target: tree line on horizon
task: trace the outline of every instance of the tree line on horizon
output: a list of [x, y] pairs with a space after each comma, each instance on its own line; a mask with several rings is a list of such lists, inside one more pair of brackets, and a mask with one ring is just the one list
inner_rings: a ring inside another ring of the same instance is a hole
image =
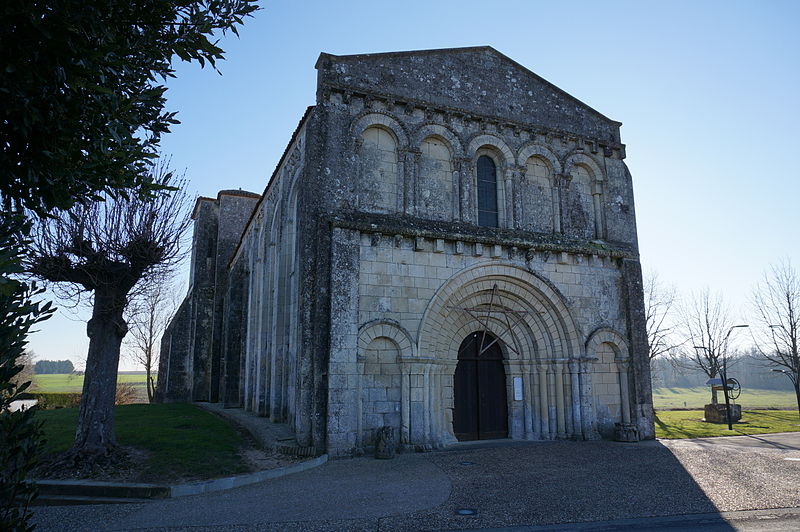
[[33, 369], [34, 373], [38, 375], [49, 374], [69, 374], [74, 372], [75, 370], [73, 363], [69, 360], [40, 360], [35, 362]]

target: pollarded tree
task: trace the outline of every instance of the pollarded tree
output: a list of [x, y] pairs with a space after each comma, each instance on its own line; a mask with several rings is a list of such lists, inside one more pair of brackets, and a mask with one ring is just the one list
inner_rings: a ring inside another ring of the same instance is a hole
[[[31, 410], [23, 414], [4, 412], [1, 405], [21, 392], [9, 379], [20, 371], [16, 359], [23, 350], [29, 326], [50, 316], [50, 305], [38, 305], [27, 298], [40, 293], [36, 287], [15, 279], [18, 265], [24, 256], [29, 224], [23, 210], [45, 217], [52, 209], [66, 209], [102, 194], [145, 193], [151, 188], [147, 162], [157, 154], [161, 135], [177, 122], [174, 112], [165, 111], [165, 86], [159, 82], [173, 76], [173, 59], [212, 65], [223, 58], [223, 50], [209, 39], [227, 31], [236, 33], [244, 18], [257, 9], [256, 0], [3, 0], [0, 4], [0, 208], [0, 343], [0, 421], [0, 438], [7, 451], [37, 448]], [[31, 485], [22, 482], [33, 463], [34, 451], [24, 455], [2, 454], [0, 474], [0, 529], [26, 530], [29, 514], [18, 497], [6, 494], [31, 493]]]
[[766, 272], [754, 291], [752, 301], [757, 319], [760, 323], [760, 341], [757, 345], [757, 351], [769, 364], [789, 377], [793, 385], [800, 415], [800, 276], [788, 259], [773, 266]]
[[87, 325], [87, 334], [90, 338], [76, 438], [72, 453], [77, 462], [97, 460], [108, 455], [116, 446], [113, 418], [114, 398], [121, 343], [128, 330], [123, 314], [132, 295], [146, 287], [148, 282], [174, 267], [181, 257], [181, 240], [189, 225], [188, 198], [180, 188], [184, 183], [176, 181], [164, 166], [157, 166], [152, 180], [161, 187], [169, 187], [149, 199], [132, 194], [77, 206], [71, 210], [39, 221], [35, 229], [30, 271], [33, 275], [54, 284], [57, 295], [74, 300], [87, 293], [91, 295], [92, 315]]

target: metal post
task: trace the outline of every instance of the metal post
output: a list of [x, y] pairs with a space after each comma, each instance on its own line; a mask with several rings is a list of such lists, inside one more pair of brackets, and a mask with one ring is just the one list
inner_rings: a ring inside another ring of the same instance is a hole
[[737, 325], [730, 327], [722, 344], [723, 353], [722, 377], [723, 383], [723, 389], [726, 406], [726, 415], [729, 430], [732, 430], [732, 426], [730, 404], [728, 389], [727, 374], [727, 342], [732, 331], [736, 328], [740, 328], [749, 327], [749, 325], [744, 324], [742, 325]]

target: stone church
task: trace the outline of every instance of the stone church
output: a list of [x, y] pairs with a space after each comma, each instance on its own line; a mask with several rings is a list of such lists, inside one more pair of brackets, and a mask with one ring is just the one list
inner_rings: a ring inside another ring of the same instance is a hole
[[490, 47], [469, 48], [319, 57], [316, 103], [304, 113], [262, 195], [233, 190], [197, 200], [189, 292], [163, 338], [157, 397], [163, 401], [209, 401], [250, 410], [292, 429], [298, 445], [339, 457], [373, 450], [378, 429], [389, 426], [400, 448], [420, 450], [436, 448], [462, 440], [505, 438], [528, 440], [615, 438], [630, 441], [655, 437], [632, 183], [617, 123]]

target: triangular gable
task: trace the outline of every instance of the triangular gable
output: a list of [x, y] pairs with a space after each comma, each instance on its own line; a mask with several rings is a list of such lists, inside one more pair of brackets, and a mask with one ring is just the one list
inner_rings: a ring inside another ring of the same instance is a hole
[[374, 94], [383, 94], [413, 101], [428, 102], [435, 106], [460, 109], [476, 115], [498, 118], [569, 132], [603, 141], [619, 142], [619, 123], [610, 119], [491, 47], [477, 47], [337, 56], [322, 53], [317, 63], [321, 84]]

